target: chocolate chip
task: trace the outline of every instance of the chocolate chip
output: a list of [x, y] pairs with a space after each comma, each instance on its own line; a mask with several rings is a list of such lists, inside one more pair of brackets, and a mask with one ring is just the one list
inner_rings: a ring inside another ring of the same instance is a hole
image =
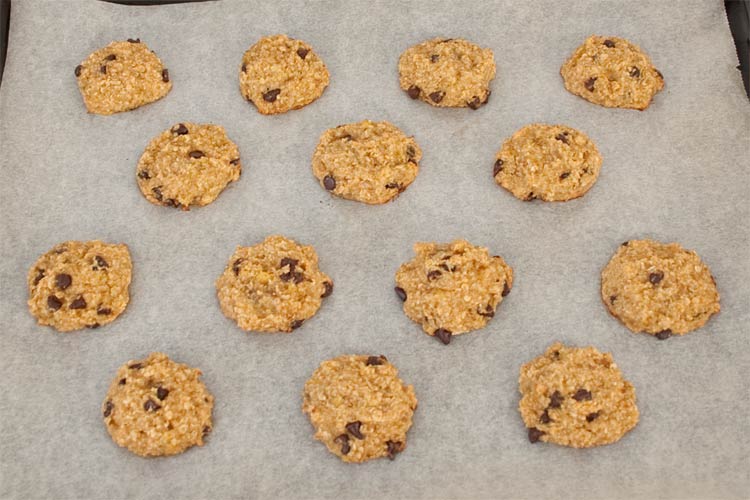
[[609, 298], [611, 305], [612, 303], [613, 305], [617, 298], [617, 295], [611, 295]]
[[235, 158], [237, 159], [234, 159], [229, 162], [231, 165], [235, 165], [235, 166], [239, 165], [240, 161], [240, 158]]
[[626, 242], [621, 243], [621, 246], [627, 246], [629, 245], [629, 241], [624, 241]]
[[281, 91], [280, 89], [276, 88], [263, 93], [262, 98], [267, 102], [275, 102], [277, 98]]
[[535, 198], [536, 200], [536, 195], [532, 192], [530, 192], [526, 197], [524, 200], [525, 201], [533, 201]]
[[333, 283], [330, 281], [326, 281], [323, 283], [324, 287], [324, 291], [322, 295], [321, 294], [321, 298], [325, 298], [331, 295], [333, 290]]
[[102, 315], [110, 315], [112, 312], [111, 308], [101, 307], [97, 309], [97, 314]]
[[366, 365], [371, 366], [375, 366], [384, 364], [387, 360], [384, 356], [380, 355], [382, 356], [369, 356], [366, 362]]
[[451, 38], [447, 38], [449, 39], [443, 39], [438, 42], [439, 43], [444, 43], [449, 42], [455, 39]]
[[446, 271], [451, 272], [455, 271], [457, 268], [457, 266], [454, 266], [449, 264], [445, 262], [441, 263], [439, 267], [440, 267]]
[[[556, 390], [550, 396], [550, 402], [548, 407], [554, 409], [560, 408], [564, 400], [564, 396], [560, 392]], [[559, 352], [555, 351], [557, 352], [557, 357], [559, 357]]]
[[657, 339], [662, 340], [668, 339], [668, 338], [672, 336], [672, 332], [670, 329], [666, 329], [661, 331], [656, 334]]
[[81, 75], [82, 67], [82, 65], [77, 65], [74, 71], [75, 76], [78, 77]]
[[60, 273], [62, 274], [57, 274], [55, 278], [55, 282], [57, 287], [63, 290], [67, 289], [72, 283], [72, 278], [70, 274]]
[[100, 71], [102, 74], [106, 74], [107, 73], [107, 69], [106, 65], [101, 65], [100, 67]]
[[349, 444], [349, 436], [346, 434], [341, 434], [333, 440], [341, 445], [341, 452], [344, 456], [350, 452], [351, 448]]
[[629, 75], [634, 78], [639, 78], [641, 75], [640, 69], [639, 68], [634, 66], [634, 67], [631, 68], [629, 72]]
[[561, 180], [563, 180], [569, 177], [570, 176], [570, 172], [565, 172], [561, 174], [559, 178]]
[[299, 271], [295, 271], [290, 268], [290, 271], [280, 275], [280, 278], [285, 282], [293, 281], [296, 285], [304, 281], [304, 273]]
[[586, 420], [587, 422], [591, 422], [593, 421], [597, 418], [599, 417], [599, 412], [592, 412], [594, 413], [590, 413], [586, 416]]
[[114, 408], [114, 405], [111, 400], [108, 400], [105, 405], [105, 408], [103, 412], [103, 417], [105, 417], [105, 418], [110, 416]]
[[152, 192], [157, 201], [163, 201], [163, 195], [161, 191], [161, 186], [157, 186], [157, 187], [152, 188]]
[[400, 189], [401, 187], [401, 185], [395, 182], [393, 182], [385, 185], [385, 188], [388, 189]]
[[494, 165], [493, 170], [493, 177], [494, 177], [503, 170], [503, 166], [504, 162], [502, 159], [497, 159]]
[[164, 68], [162, 71], [162, 78], [163, 82], [167, 83], [170, 79], [169, 77], [169, 73], [167, 68]]
[[387, 455], [390, 460], [394, 460], [396, 454], [401, 452], [404, 448], [403, 442], [396, 442], [389, 440], [386, 442], [387, 448]]
[[442, 274], [442, 272], [438, 270], [432, 270], [427, 273], [427, 279], [429, 280], [433, 280], [439, 278]]
[[594, 91], [594, 84], [597, 79], [597, 77], [592, 77], [585, 81], [584, 85], [586, 89], [592, 92]]
[[138, 177], [142, 179], [147, 180], [151, 178], [151, 177], [148, 171], [144, 170], [142, 170], [138, 172]]
[[210, 426], [205, 425], [202, 430], [202, 436], [205, 437], [209, 434], [210, 434], [212, 430]]
[[435, 103], [440, 103], [444, 97], [446, 92], [442, 91], [437, 91], [430, 94], [429, 93], [429, 98]]
[[116, 55], [114, 54], [110, 54], [103, 60], [107, 61], [111, 61], [116, 60]]
[[584, 401], [588, 401], [592, 399], [592, 395], [591, 392], [585, 389], [581, 388], [582, 389], [577, 390], [575, 394], [571, 397], [574, 399], [579, 402]]
[[540, 423], [547, 424], [551, 422], [552, 421], [550, 417], [549, 416], [548, 411], [546, 408], [540, 416]]
[[438, 338], [445, 346], [451, 343], [452, 334], [450, 331], [443, 328], [439, 328], [434, 332], [434, 336]]
[[407, 297], [407, 295], [404, 289], [400, 287], [395, 287], [394, 289], [398, 297], [403, 301], [405, 301]]
[[663, 80], [663, 76], [661, 72], [660, 71], [655, 69], [656, 72], [659, 78]]
[[507, 296], [510, 293], [511, 289], [510, 287], [509, 287], [507, 282], [505, 282], [503, 288], [501, 295], [503, 297]]
[[94, 324], [90, 324], [86, 325], [86, 328], [92, 329], [96, 329], [100, 327], [101, 325], [98, 323], [92, 323]]
[[657, 271], [649, 274], [649, 278], [648, 278], [651, 284], [656, 285], [663, 279], [664, 275], [665, 274], [661, 271]]
[[408, 96], [412, 99], [416, 99], [420, 96], [421, 92], [420, 88], [416, 86], [410, 86], [408, 90], [407, 91]]
[[477, 309], [477, 313], [481, 316], [489, 318], [493, 318], [495, 313], [495, 312], [491, 305], [487, 304], [483, 312], [480, 307]]
[[137, 370], [142, 368], [144, 364], [140, 363], [135, 363], [133, 364], [128, 366], [129, 369], [133, 369]]
[[162, 386], [157, 387], [157, 394], [156, 392], [157, 397], [159, 400], [163, 400], [168, 396], [170, 391]]
[[299, 48], [296, 53], [300, 58], [304, 60], [309, 52], [309, 49], [303, 48]]
[[568, 138], [566, 134], [560, 133], [562, 134], [557, 134], [555, 137], [556, 140], [561, 141], [566, 144], [569, 144], [569, 142]]
[[194, 150], [189, 152], [189, 157], [195, 159], [199, 159], [205, 156], [205, 155], [202, 151], [198, 150]]
[[481, 101], [479, 97], [475, 96], [472, 100], [467, 102], [467, 105], [470, 109], [475, 110], [482, 106], [483, 102]]
[[87, 305], [85, 300], [83, 297], [79, 297], [72, 301], [69, 307], [71, 309], [84, 309]]
[[62, 301], [54, 295], [50, 295], [47, 299], [47, 304], [48, 308], [55, 311], [59, 310], [62, 306]]
[[100, 268], [107, 268], [108, 266], [108, 262], [102, 257], [98, 255], [95, 258], [96, 265]]
[[334, 178], [330, 175], [326, 175], [323, 180], [324, 188], [329, 191], [333, 190], [336, 186], [336, 182]]
[[160, 409], [162, 407], [150, 398], [143, 405], [145, 411], [149, 411], [154, 412]]
[[431, 64], [432, 63], [436, 63], [439, 59], [439, 55], [437, 54], [432, 54], [430, 57]]
[[240, 269], [240, 264], [246, 259], [240, 258], [235, 260], [232, 266], [233, 271], [236, 277], [239, 273]]
[[613, 48], [615, 47], [615, 43], [611, 40], [608, 39], [604, 41], [603, 44], [609, 48]]
[[352, 135], [348, 133], [345, 134], [337, 138], [339, 140], [343, 140], [349, 142], [347, 141], [352, 141], [353, 139]]
[[360, 432], [361, 422], [359, 421], [355, 421], [353, 422], [347, 423], [345, 427], [348, 433], [357, 439], [364, 440], [364, 435]]
[[406, 153], [409, 160], [413, 160], [414, 159], [416, 155], [416, 151], [413, 145], [408, 145], [406, 149]]
[[130, 38], [129, 38], [126, 40], [130, 43], [139, 43], [141, 42], [139, 38], [134, 39]]
[[304, 320], [303, 319], [299, 319], [294, 321], [293, 321], [290, 326], [291, 329], [294, 330], [300, 327], [304, 322]]
[[119, 380], [119, 385], [125, 385], [126, 383], [126, 378], [123, 378]]
[[34, 280], [33, 283], [33, 285], [37, 285], [44, 277], [45, 275], [45, 271], [42, 269], [38, 269], [37, 271], [37, 275]]
[[189, 133], [188, 129], [183, 123], [179, 123], [178, 125], [172, 128], [171, 132], [176, 134], [179, 135], [184, 135]]
[[539, 430], [535, 428], [530, 428], [528, 431], [528, 438], [531, 443], [535, 443], [539, 441], [541, 436], [545, 434], [544, 432]]
[[290, 271], [294, 270], [297, 265], [300, 262], [296, 259], [291, 258], [287, 257], [285, 257], [280, 260], [279, 268], [284, 268], [282, 267], [288, 266], [290, 267]]

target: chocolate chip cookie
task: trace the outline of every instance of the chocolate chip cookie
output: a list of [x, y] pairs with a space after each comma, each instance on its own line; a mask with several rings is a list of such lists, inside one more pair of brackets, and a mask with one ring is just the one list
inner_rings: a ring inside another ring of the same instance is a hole
[[333, 292], [333, 281], [318, 268], [318, 257], [313, 247], [300, 245], [293, 240], [277, 235], [266, 237], [262, 243], [248, 247], [238, 247], [228, 263], [224, 272], [216, 281], [217, 293], [222, 312], [229, 318], [235, 320], [242, 330], [265, 332], [290, 332], [300, 326], [317, 312], [323, 299]]
[[543, 441], [576, 448], [585, 448], [609, 444], [617, 441], [637, 424], [639, 417], [634, 386], [623, 378], [622, 374], [609, 353], [603, 354], [593, 347], [580, 348], [568, 347], [556, 342], [548, 348], [545, 354], [523, 365], [520, 370], [519, 387], [522, 397], [518, 408], [528, 431], [528, 438], [531, 443]]
[[489, 83], [495, 77], [496, 69], [492, 49], [484, 49], [463, 39], [448, 39], [436, 38], [408, 48], [400, 57], [399, 64], [400, 87], [413, 99], [419, 99], [437, 107], [468, 107], [475, 110], [487, 103], [490, 95]]
[[107, 430], [115, 443], [140, 456], [161, 456], [178, 454], [195, 445], [202, 446], [205, 438], [212, 430], [211, 418], [214, 399], [200, 379], [202, 372], [187, 365], [174, 362], [163, 353], [152, 353], [144, 360], [130, 361], [119, 368], [102, 405], [102, 413]]
[[62, 333], [87, 327], [94, 328], [110, 323], [124, 311], [129, 301], [129, 285], [131, 281], [132, 265], [128, 247], [124, 244], [110, 244], [96, 240], [92, 241], [68, 241], [57, 245], [39, 258], [29, 270], [27, 280], [29, 293], [28, 308], [40, 325], [50, 325]]
[[125, 41], [113, 42], [89, 55], [74, 71], [82, 97], [89, 113], [108, 115], [131, 110], [160, 99], [170, 92], [172, 86], [168, 70], [154, 52], [138, 39], [129, 39]]
[[593, 35], [584, 41], [561, 67], [561, 76], [568, 91], [589, 101], [606, 107], [627, 108], [643, 110], [648, 107], [652, 99], [664, 86], [664, 77], [653, 65], [650, 58], [636, 45], [623, 38], [613, 37], [605, 37]]
[[602, 159], [594, 143], [583, 133], [573, 128], [562, 125], [530, 124], [520, 129], [510, 138], [505, 141], [497, 154], [493, 169], [493, 175], [496, 183], [512, 193], [516, 197], [525, 201], [537, 199], [545, 201], [565, 201], [582, 196], [593, 186], [599, 175]]
[[366, 121], [338, 126], [323, 133], [313, 155], [312, 164], [313, 173], [324, 189], [337, 196], [370, 204], [381, 204], [393, 200], [411, 184], [417, 175], [422, 152], [413, 137], [408, 137], [397, 127], [387, 122]]
[[457, 240], [449, 244], [419, 243], [414, 245], [415, 258], [401, 265], [396, 274], [396, 294], [403, 302], [403, 310], [409, 318], [420, 324], [425, 333], [435, 337], [445, 344], [449, 344], [452, 336], [483, 328], [493, 316], [502, 299], [510, 293], [513, 283], [513, 271], [500, 256], [490, 256], [486, 248], [475, 246], [464, 240]]
[[406, 447], [406, 434], [412, 424], [412, 416], [418, 404], [412, 385], [405, 385], [398, 375], [398, 370], [383, 356], [345, 355], [323, 362], [305, 384], [303, 396], [303, 412], [307, 413], [316, 431], [315, 438], [323, 442], [330, 451], [346, 462], [361, 462], [386, 456], [392, 459]]
[[149, 144], [138, 162], [136, 173], [138, 186], [147, 200], [154, 204], [189, 210], [190, 206], [204, 206], [215, 200], [228, 184], [239, 179], [242, 170], [238, 147], [227, 136], [223, 127], [217, 125], [183, 122], [175, 125], [152, 140]]
[[712, 315], [720, 311], [719, 294], [713, 277], [709, 269], [695, 252], [686, 250], [677, 243], [666, 244], [651, 240], [630, 240], [621, 245], [601, 274], [601, 297], [609, 312], [633, 332], [646, 332], [662, 340], [674, 335], [682, 335], [703, 326]]
[[329, 83], [329, 73], [326, 66], [310, 45], [300, 40], [295, 40], [282, 34], [262, 38], [244, 53], [239, 75], [240, 87], [243, 96], [255, 106], [261, 114], [276, 114], [303, 107], [319, 98]]

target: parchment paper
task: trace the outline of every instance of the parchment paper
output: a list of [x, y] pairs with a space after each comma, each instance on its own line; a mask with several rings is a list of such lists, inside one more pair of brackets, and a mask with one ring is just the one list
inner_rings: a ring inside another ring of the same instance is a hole
[[[13, 1], [9, 56], [0, 96], [0, 201], [2, 209], [0, 335], [2, 498], [500, 498], [747, 498], [750, 492], [748, 309], [750, 298], [748, 209], [750, 104], [744, 94], [722, 2], [435, 2], [224, 2], [158, 7], [125, 7], [90, 1]], [[617, 444], [585, 451], [528, 442], [518, 410], [517, 369], [556, 340], [610, 351], [637, 391], [641, 423]], [[301, 410], [302, 385], [321, 361], [345, 353], [385, 354], [415, 388], [419, 402], [406, 451], [395, 459], [348, 466], [325, 450]], [[701, 330], [662, 342], [631, 333], [608, 314], [599, 299], [599, 273], [622, 240], [644, 237], [677, 242], [700, 253], [719, 283], [722, 311]], [[100, 405], [118, 365], [157, 350], [203, 370], [206, 384], [216, 397], [214, 431], [205, 446], [168, 459], [142, 459], [114, 445], [101, 422]], [[518, 279], [489, 326], [443, 346], [406, 318], [393, 291], [395, 269], [410, 258], [414, 241], [447, 241], [461, 237], [503, 255]], [[274, 232], [316, 247], [324, 270], [335, 279], [335, 290], [316, 316], [291, 335], [247, 334], [220, 313], [213, 284], [237, 244], [253, 245]], [[97, 238], [129, 244], [134, 262], [131, 304], [110, 326], [65, 335], [37, 325], [26, 309], [26, 273], [36, 258], [60, 240]], [[418, 178], [394, 204], [370, 206], [330, 197], [311, 175], [310, 159], [320, 134], [329, 127], [366, 118], [391, 121], [416, 138], [425, 153]], [[223, 124], [242, 150], [243, 177], [209, 206], [185, 213], [148, 204], [135, 185], [135, 164], [149, 140], [168, 126], [185, 120]], [[522, 203], [493, 183], [490, 171], [501, 141], [528, 122], [565, 123], [588, 133], [605, 158], [598, 183], [584, 198], [564, 204]], [[498, 69], [489, 104], [478, 111], [438, 109], [410, 99], [398, 88], [397, 59], [408, 46], [434, 36], [465, 37], [494, 50]], [[566, 92], [557, 71], [569, 54], [591, 33], [623, 35], [644, 47], [665, 76], [666, 87], [645, 112], [600, 108]], [[279, 32], [308, 41], [328, 64], [332, 83], [321, 99], [304, 109], [273, 117], [260, 116], [239, 94], [237, 74], [243, 52], [261, 36]], [[105, 117], [86, 114], [72, 69], [94, 49], [127, 37], [141, 37], [168, 66], [175, 87], [165, 99], [132, 112]]]

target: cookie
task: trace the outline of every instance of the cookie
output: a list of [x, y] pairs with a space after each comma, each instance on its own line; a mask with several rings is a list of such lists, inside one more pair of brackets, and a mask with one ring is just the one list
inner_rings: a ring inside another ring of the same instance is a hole
[[175, 125], [150, 141], [138, 163], [136, 176], [139, 188], [148, 201], [154, 204], [189, 210], [190, 206], [204, 206], [214, 201], [230, 182], [238, 180], [241, 174], [240, 154], [237, 146], [227, 136], [223, 127], [216, 125], [184, 122]]
[[434, 106], [443, 107], [468, 107], [475, 110], [487, 103], [490, 95], [489, 84], [496, 74], [496, 67], [492, 50], [482, 48], [463, 39], [446, 39], [436, 38], [408, 48], [400, 57], [398, 67], [401, 88], [413, 99], [419, 99]]
[[130, 361], [119, 368], [102, 405], [102, 413], [107, 430], [115, 443], [140, 456], [161, 456], [178, 454], [195, 445], [202, 446], [205, 438], [212, 430], [211, 418], [214, 399], [200, 379], [201, 371], [171, 360], [163, 353], [151, 353], [145, 360]]
[[28, 305], [30, 313], [35, 317], [40, 325], [49, 325], [62, 332], [81, 329], [85, 327], [94, 328], [110, 323], [124, 311], [129, 301], [129, 285], [131, 281], [132, 263], [127, 244], [110, 244], [95, 240], [91, 241], [68, 241], [57, 245], [40, 257], [29, 270], [27, 279], [29, 294]]
[[235, 320], [242, 330], [268, 332], [290, 332], [299, 327], [316, 313], [323, 299], [333, 292], [333, 281], [318, 268], [318, 257], [313, 247], [300, 245], [293, 240], [277, 235], [266, 237], [262, 243], [248, 247], [238, 247], [228, 263], [224, 272], [216, 281], [217, 294], [222, 312], [229, 318]]
[[255, 105], [259, 112], [265, 115], [282, 113], [306, 106], [320, 97], [329, 83], [329, 74], [326, 66], [310, 45], [300, 40], [294, 40], [282, 34], [262, 38], [244, 53], [239, 75], [241, 93], [249, 101]]
[[464, 240], [456, 240], [449, 244], [418, 243], [414, 245], [415, 258], [401, 265], [396, 274], [396, 294], [403, 302], [403, 310], [408, 317], [421, 325], [425, 333], [434, 336], [446, 345], [450, 343], [452, 336], [483, 328], [493, 316], [502, 299], [510, 293], [513, 282], [513, 271], [500, 256], [490, 256], [486, 248], [475, 246]]
[[138, 39], [128, 39], [128, 41], [113, 42], [105, 47], [94, 52], [74, 69], [78, 85], [88, 112], [103, 115], [108, 115], [131, 110], [160, 99], [169, 93], [172, 87], [168, 70], [154, 52]]
[[536, 199], [547, 201], [567, 201], [584, 195], [595, 183], [600, 171], [602, 159], [594, 143], [583, 133], [573, 128], [561, 125], [531, 124], [520, 129], [510, 138], [505, 141], [497, 154], [493, 169], [493, 175], [496, 183], [512, 193], [516, 197], [525, 201]]
[[523, 365], [520, 370], [519, 389], [522, 397], [518, 408], [528, 431], [528, 438], [531, 443], [543, 441], [576, 448], [586, 448], [609, 444], [617, 441], [637, 424], [639, 417], [634, 386], [623, 378], [622, 374], [609, 353], [602, 353], [592, 347], [581, 348], [567, 347], [560, 343], [555, 343], [548, 348], [545, 354]]
[[419, 170], [418, 163], [422, 155], [421, 150], [413, 138], [407, 136], [395, 126], [387, 122], [366, 121], [338, 126], [323, 133], [313, 155], [312, 164], [313, 173], [324, 189], [337, 196], [370, 204], [381, 204], [393, 200], [413, 182]]
[[386, 456], [392, 459], [406, 447], [406, 435], [412, 424], [412, 416], [418, 405], [412, 385], [405, 385], [398, 375], [398, 370], [383, 356], [345, 355], [323, 362], [305, 384], [303, 396], [303, 412], [307, 413], [316, 432], [315, 438], [323, 442], [330, 451], [346, 462], [361, 462]]
[[686, 250], [677, 243], [666, 244], [651, 240], [631, 240], [622, 244], [601, 273], [601, 293], [602, 299], [609, 312], [633, 332], [646, 332], [662, 340], [674, 335], [682, 335], [703, 326], [712, 315], [720, 311], [719, 294], [713, 277], [709, 269], [695, 252]]
[[636, 45], [622, 38], [614, 37], [603, 37], [594, 35], [586, 39], [563, 65], [560, 72], [567, 90], [593, 103], [608, 107], [644, 110], [648, 107], [652, 99], [664, 86], [663, 76], [653, 65], [649, 57]]

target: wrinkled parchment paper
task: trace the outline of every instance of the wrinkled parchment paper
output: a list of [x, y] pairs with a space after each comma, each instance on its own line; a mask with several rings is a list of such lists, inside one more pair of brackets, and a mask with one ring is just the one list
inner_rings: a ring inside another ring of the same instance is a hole
[[[9, 57], [0, 93], [0, 284], [0, 383], [0, 498], [500, 498], [747, 498], [750, 489], [748, 355], [750, 104], [744, 94], [721, 1], [586, 2], [293, 2], [230, 1], [158, 7], [126, 7], [91, 1], [13, 1]], [[610, 351], [637, 391], [641, 423], [617, 444], [585, 451], [528, 442], [518, 411], [517, 369], [556, 340]], [[313, 429], [300, 410], [302, 385], [322, 360], [344, 353], [386, 354], [420, 399], [406, 450], [394, 462], [380, 460], [361, 465], [345, 465], [312, 438]], [[699, 252], [719, 282], [722, 312], [699, 331], [663, 342], [633, 334], [608, 315], [599, 298], [599, 272], [622, 241], [643, 236], [678, 242]], [[206, 384], [216, 397], [214, 431], [205, 446], [168, 459], [142, 459], [114, 445], [101, 422], [100, 405], [118, 365], [157, 350], [203, 370]], [[411, 258], [414, 241], [447, 241], [460, 236], [502, 255], [517, 273], [513, 290], [488, 327], [443, 346], [404, 316], [392, 286], [398, 264]], [[291, 335], [246, 334], [220, 313], [213, 284], [237, 244], [255, 244], [271, 233], [282, 233], [317, 248], [323, 270], [335, 279], [335, 290], [316, 316]], [[63, 335], [36, 325], [26, 308], [26, 272], [37, 257], [59, 241], [96, 238], [129, 244], [135, 266], [130, 307], [110, 326]], [[394, 203], [374, 207], [330, 197], [311, 175], [310, 159], [320, 134], [329, 127], [366, 118], [391, 121], [416, 138], [425, 153], [417, 181]], [[241, 149], [244, 175], [211, 205], [185, 213], [148, 204], [135, 185], [135, 164], [150, 139], [171, 125], [184, 120], [222, 124]], [[519, 127], [534, 122], [566, 123], [589, 134], [605, 159], [598, 183], [584, 198], [566, 204], [521, 203], [491, 181], [495, 150]], [[410, 99], [398, 88], [397, 59], [408, 46], [434, 36], [464, 37], [494, 50], [498, 69], [489, 104], [477, 111], [438, 109]], [[644, 47], [666, 78], [666, 88], [645, 112], [601, 108], [566, 92], [558, 73], [561, 63], [591, 33], [621, 35]], [[308, 41], [329, 66], [332, 83], [320, 100], [301, 110], [264, 118], [239, 95], [237, 75], [242, 53], [261, 36], [280, 32]], [[140, 37], [164, 60], [175, 86], [166, 99], [131, 112], [105, 117], [86, 114], [72, 73], [75, 66], [96, 48], [129, 37]]]

